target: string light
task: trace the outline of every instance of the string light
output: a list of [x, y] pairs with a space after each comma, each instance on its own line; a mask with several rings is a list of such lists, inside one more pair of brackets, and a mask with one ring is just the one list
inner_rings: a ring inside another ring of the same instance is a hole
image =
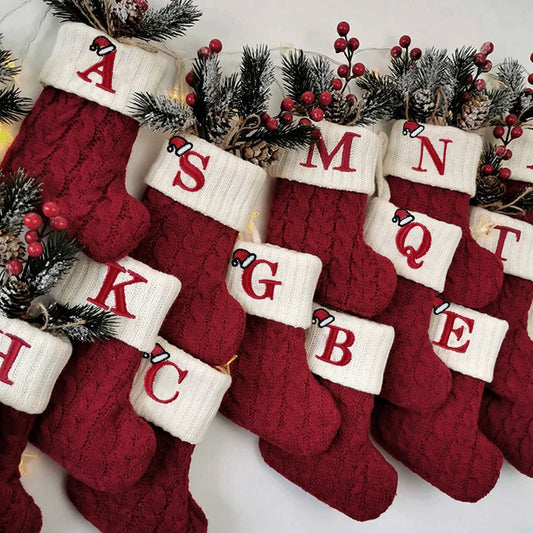
[[29, 464], [35, 460], [39, 455], [27, 452], [23, 452], [19, 465], [19, 471], [21, 475], [26, 477], [30, 477]]

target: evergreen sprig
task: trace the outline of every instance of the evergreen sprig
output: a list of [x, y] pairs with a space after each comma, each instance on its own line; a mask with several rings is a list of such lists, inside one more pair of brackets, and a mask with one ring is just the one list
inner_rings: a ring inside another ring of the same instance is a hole
[[23, 115], [29, 112], [31, 105], [31, 99], [22, 96], [19, 88], [12, 86], [10, 87], [5, 87], [0, 90], [0, 122], [7, 124], [11, 124], [21, 119]]
[[303, 93], [314, 88], [316, 84], [316, 73], [309, 59], [302, 50], [294, 50], [287, 53], [282, 59], [282, 78], [285, 90], [288, 96], [298, 103]]
[[[10, 51], [4, 49], [0, 49], [0, 84], [6, 84], [12, 82], [14, 77], [20, 72], [20, 67], [16, 65]], [[0, 41], [2, 40], [2, 36], [0, 33]]]
[[474, 75], [475, 67], [473, 62], [476, 52], [476, 48], [469, 46], [463, 46], [460, 48], [455, 49], [450, 58], [450, 78], [454, 84], [454, 89], [450, 104], [450, 110], [453, 116], [458, 116], [461, 112], [464, 101], [463, 95], [469, 86]]
[[298, 123], [287, 125], [282, 125], [276, 129], [271, 131], [264, 128], [260, 128], [256, 130], [250, 135], [246, 137], [246, 141], [264, 140], [269, 144], [274, 145], [280, 148], [291, 149], [304, 148], [310, 145], [312, 141], [312, 137], [314, 128]]

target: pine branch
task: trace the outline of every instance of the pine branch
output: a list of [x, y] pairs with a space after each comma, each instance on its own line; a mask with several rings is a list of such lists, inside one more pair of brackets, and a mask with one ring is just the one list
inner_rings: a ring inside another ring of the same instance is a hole
[[454, 82], [454, 89], [449, 108], [454, 116], [460, 114], [463, 103], [463, 95], [469, 85], [469, 77], [473, 76], [475, 68], [473, 61], [476, 52], [475, 48], [464, 46], [455, 50], [451, 58], [450, 69], [450, 77]]
[[67, 236], [65, 231], [53, 232], [43, 242], [44, 251], [42, 255], [38, 257], [29, 257], [20, 278], [27, 283], [34, 298], [50, 292], [72, 267], [76, 259], [76, 255], [79, 250], [77, 241]]
[[80, 22], [96, 28], [101, 29], [94, 23], [95, 18], [103, 28], [107, 28], [107, 19], [104, 0], [44, 0], [45, 3], [52, 7], [52, 13], [62, 22]]
[[418, 87], [418, 81], [416, 63], [410, 57], [406, 60], [402, 57], [392, 57], [390, 68], [391, 75], [400, 94], [401, 94], [402, 98], [413, 93]]
[[453, 84], [453, 79], [450, 75], [450, 71], [451, 67], [450, 60], [447, 56], [447, 49], [437, 49], [433, 47], [426, 50], [418, 63], [417, 78], [418, 86], [428, 90], [432, 92], [436, 92], [438, 88], [442, 89], [451, 96], [449, 89]]
[[[12, 82], [14, 77], [20, 72], [20, 67], [15, 65], [15, 60], [13, 59], [10, 50], [0, 49], [0, 84], [6, 84]], [[0, 34], [0, 41], [2, 37]]]
[[381, 75], [375, 71], [368, 71], [361, 77], [357, 78], [356, 83], [358, 87], [364, 91], [361, 108], [358, 113], [359, 117], [351, 115], [346, 117], [345, 123], [351, 123], [355, 125], [370, 125], [382, 120], [387, 120], [393, 117], [395, 113], [402, 105], [402, 100], [391, 77]]
[[117, 318], [113, 313], [91, 305], [80, 305], [72, 306], [55, 303], [47, 307], [47, 312], [32, 318], [33, 322], [45, 327], [45, 331], [58, 332], [65, 334], [71, 341], [78, 342], [91, 342], [112, 337], [117, 326]]
[[315, 80], [313, 75], [311, 63], [302, 50], [293, 50], [282, 58], [282, 76], [284, 87], [287, 93], [295, 102], [299, 102], [303, 93], [312, 89]]
[[270, 94], [270, 87], [274, 80], [274, 66], [271, 58], [270, 51], [266, 45], [261, 45], [254, 48], [246, 46], [243, 49], [240, 72], [239, 97], [238, 111], [242, 116], [246, 116], [254, 114], [260, 115], [267, 110]]
[[[516, 106], [516, 101], [513, 92], [504, 87], [496, 89], [488, 90], [487, 95], [490, 101], [490, 105], [488, 118], [489, 124], [501, 123], [504, 116], [510, 112], [512, 108]], [[520, 100], [520, 95], [517, 99]]]
[[305, 148], [311, 144], [313, 132], [317, 128], [314, 126], [309, 126], [301, 124], [292, 124], [288, 125], [281, 125], [275, 130], [271, 131], [264, 128], [256, 129], [253, 133], [246, 137], [245, 141], [256, 140], [263, 140], [269, 144], [281, 148], [293, 149], [300, 148]]
[[135, 32], [135, 37], [142, 40], [149, 41], [160, 41], [184, 35], [188, 29], [198, 21], [202, 14], [192, 0], [172, 0], [169, 4], [157, 10], [149, 9]]
[[11, 175], [0, 184], [0, 227], [6, 229], [13, 235], [18, 235], [22, 230], [24, 214], [33, 211], [41, 204], [41, 185], [40, 181], [29, 176], [21, 169], [11, 174]]
[[208, 112], [213, 112], [222, 111], [219, 108], [221, 89], [223, 81], [221, 68], [218, 56], [218, 54], [212, 54], [208, 59], [198, 58], [193, 62], [194, 88], [196, 95], [196, 103], [193, 108], [194, 114], [201, 128], [205, 129], [206, 120]]
[[334, 73], [331, 67], [329, 60], [322, 56], [318, 55], [311, 58], [311, 71], [314, 79], [312, 88], [308, 88], [307, 90], [311, 90], [315, 94], [319, 94], [325, 91], [331, 91], [331, 82], [334, 77]]
[[185, 130], [194, 124], [194, 116], [191, 109], [188, 105], [164, 95], [154, 96], [148, 93], [135, 93], [130, 106], [133, 112], [132, 116], [136, 119], [143, 125], [147, 126], [154, 131], [162, 131], [176, 134]]
[[7, 124], [13, 123], [17, 121], [31, 109], [31, 99], [21, 96], [20, 90], [16, 87], [12, 86], [13, 87], [5, 87], [0, 90], [0, 122]]
[[222, 81], [220, 91], [220, 99], [219, 108], [223, 110], [236, 110], [239, 106], [240, 96], [239, 92], [240, 82], [240, 78], [238, 73], [233, 73], [232, 75], [225, 77]]

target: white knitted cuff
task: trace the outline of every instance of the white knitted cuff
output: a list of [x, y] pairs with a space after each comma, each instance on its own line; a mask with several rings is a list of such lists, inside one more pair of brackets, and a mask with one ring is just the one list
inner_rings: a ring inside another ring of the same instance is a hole
[[202, 213], [238, 231], [243, 231], [246, 227], [255, 201], [266, 181], [266, 173], [262, 168], [239, 158], [194, 135], [172, 137], [162, 149], [158, 158], [152, 167], [146, 180], [147, 185], [156, 189], [177, 202]]
[[449, 368], [460, 373], [488, 382], [492, 381], [494, 368], [498, 354], [508, 328], [507, 322], [452, 303], [446, 310], [438, 314], [432, 313], [429, 330], [429, 335], [432, 342], [434, 351]]
[[100, 31], [79, 23], [66, 23], [61, 25], [51, 56], [43, 68], [40, 78], [41, 83], [69, 92], [124, 114], [131, 114], [130, 106], [134, 93], [139, 92], [157, 93], [159, 85], [168, 66], [168, 59], [161, 53], [153, 53], [145, 51], [136, 46], [123, 44], [106, 35]]
[[167, 313], [181, 289], [181, 282], [173, 276], [158, 271], [130, 257], [126, 257], [114, 263], [97, 263], [83, 254], [78, 254], [78, 259], [72, 269], [60, 284], [53, 289], [52, 295], [59, 303], [74, 305], [92, 304], [113, 313], [116, 317], [116, 325], [114, 337], [142, 351], [150, 351], [154, 346], [158, 332]]
[[477, 169], [482, 149], [482, 139], [477, 134], [464, 132], [458, 128], [428, 125], [420, 125], [412, 121], [397, 121], [393, 126], [389, 141], [389, 145], [384, 164], [384, 175], [391, 175], [414, 182], [462, 192], [474, 196], [476, 188], [476, 179]]
[[311, 324], [312, 302], [322, 264], [319, 258], [309, 254], [297, 252], [271, 245], [237, 241], [227, 273], [226, 282], [229, 291], [249, 314], [269, 319], [295, 327], [306, 328]]
[[509, 160], [505, 161], [505, 166], [511, 170], [511, 179], [529, 183], [533, 183], [533, 131], [529, 129], [524, 129], [522, 136], [518, 139], [514, 139], [511, 145], [513, 155]]
[[379, 324], [347, 314], [332, 310], [314, 303], [313, 324], [306, 334], [306, 347], [310, 369], [315, 374], [336, 383], [371, 394], [378, 394], [381, 390], [384, 372], [389, 353], [394, 339], [394, 329], [389, 326]]
[[398, 275], [439, 291], [444, 289], [446, 275], [463, 232], [459, 227], [433, 219], [423, 214], [398, 208], [393, 204], [379, 198], [375, 198], [368, 204], [364, 229], [364, 237], [366, 242], [377, 252], [390, 259], [394, 265]]
[[230, 376], [211, 367], [171, 344], [159, 336], [155, 347], [150, 354], [145, 354], [135, 378], [130, 395], [130, 400], [137, 414], [183, 441], [196, 444], [202, 440], [218, 410], [224, 395], [231, 383]]
[[503, 261], [504, 273], [533, 281], [533, 225], [513, 218], [477, 207], [472, 207], [470, 211], [470, 221], [471, 233], [478, 244], [494, 253]]
[[72, 346], [66, 337], [54, 335], [43, 331], [21, 320], [8, 318], [0, 316], [0, 403], [7, 405], [19, 411], [34, 414], [42, 413], [48, 405], [52, 391], [57, 379], [68, 361], [72, 351]]
[[272, 173], [276, 176], [324, 188], [359, 192], [367, 194], [373, 194], [375, 185], [375, 172], [380, 149], [380, 141], [378, 136], [369, 130], [361, 127], [348, 127], [325, 121], [316, 125], [320, 130], [320, 137], [316, 143], [305, 149], [291, 150], [279, 150], [279, 161], [272, 166]]

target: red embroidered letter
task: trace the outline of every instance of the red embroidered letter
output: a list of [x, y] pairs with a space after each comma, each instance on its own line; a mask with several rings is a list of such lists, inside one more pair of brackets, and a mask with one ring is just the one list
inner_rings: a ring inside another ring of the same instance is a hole
[[[400, 228], [396, 236], [396, 242], [397, 248], [401, 254], [407, 258], [408, 266], [413, 269], [420, 269], [423, 265], [423, 261], [417, 263], [417, 259], [419, 259], [426, 255], [431, 246], [432, 240], [430, 231], [422, 224], [416, 222], [412, 222]], [[413, 246], [408, 245], [406, 246], [405, 242], [408, 235], [414, 227], [420, 227], [422, 230], [422, 238], [419, 247], [415, 249]]]
[[179, 395], [179, 390], [169, 399], [164, 400], [155, 396], [154, 389], [153, 391], [154, 382], [159, 371], [166, 366], [170, 366], [176, 369], [178, 373], [178, 378], [177, 385], [181, 384], [189, 372], [187, 370], [182, 371], [175, 363], [168, 361], [157, 364], [152, 364], [145, 375], [144, 382], [144, 387], [146, 392], [151, 399], [159, 403], [166, 404], [171, 403], [177, 399]]
[[422, 168], [423, 159], [424, 155], [424, 149], [426, 149], [432, 160], [440, 175], [443, 175], [445, 171], [446, 157], [448, 143], [452, 143], [452, 140], [446, 139], [439, 139], [439, 141], [444, 143], [444, 147], [442, 159], [439, 156], [435, 148], [428, 137], [420, 135], [416, 139], [420, 139], [421, 143], [420, 159], [419, 162], [418, 167], [412, 167], [413, 170], [421, 172], [427, 172], [427, 169]]
[[[351, 362], [352, 355], [349, 349], [355, 342], [355, 337], [352, 331], [332, 325], [328, 325], [327, 327], [330, 331], [327, 339], [323, 354], [319, 356], [314, 356], [318, 359], [336, 366], [345, 366]], [[338, 360], [333, 360], [332, 355], [334, 348], [339, 348], [342, 352], [342, 357]], [[345, 339], [339, 343], [338, 339], [340, 331], [344, 333]]]
[[442, 313], [445, 317], [445, 322], [440, 341], [433, 341], [432, 343], [437, 346], [459, 353], [465, 353], [471, 340], [467, 340], [463, 344], [455, 346], [450, 346], [450, 339], [452, 332], [459, 343], [462, 340], [465, 333], [465, 326], [461, 325], [455, 328], [454, 329], [455, 320], [461, 320], [466, 326], [468, 333], [472, 333], [475, 321], [469, 317], [465, 317], [448, 310]]
[[112, 87], [113, 72], [116, 50], [103, 56], [102, 60], [88, 68], [88, 69], [82, 72], [78, 70], [77, 74], [81, 79], [92, 84], [92, 81], [88, 75], [94, 72], [101, 76], [101, 83], [96, 83], [96, 87], [100, 88], [106, 91], [114, 94], [116, 92]]
[[346, 132], [338, 144], [330, 154], [328, 152], [322, 136], [319, 136], [315, 144], [312, 144], [309, 149], [307, 161], [304, 163], [300, 163], [301, 166], [308, 168], [316, 168], [317, 166], [312, 163], [315, 147], [317, 146], [324, 170], [328, 170], [331, 164], [333, 159], [342, 147], [341, 165], [333, 168], [335, 170], [343, 172], [356, 172], [356, 169], [350, 167], [350, 161], [353, 139], [361, 136], [358, 134], [350, 132]]
[[[100, 291], [95, 298], [88, 298], [87, 301], [104, 309], [109, 310], [119, 316], [127, 318], [136, 318], [127, 309], [126, 304], [126, 300], [124, 288], [129, 285], [137, 283], [147, 283], [146, 279], [133, 271], [127, 270], [119, 264], [113, 263], [106, 263], [108, 270]], [[119, 274], [127, 272], [132, 277], [128, 280], [120, 283], [114, 284]], [[115, 306], [110, 309], [106, 301], [112, 291], [114, 293], [115, 301]]]
[[506, 261], [507, 259], [503, 257], [503, 249], [508, 233], [514, 233], [517, 244], [520, 241], [521, 231], [510, 227], [504, 226], [498, 226], [500, 225], [494, 227], [495, 230], [499, 230], [500, 232], [495, 254], [498, 257], [503, 261]]
[[282, 282], [268, 279], [261, 279], [257, 281], [265, 286], [264, 294], [257, 294], [254, 290], [252, 284], [252, 277], [255, 270], [259, 265], [264, 264], [268, 265], [270, 268], [272, 276], [275, 276], [278, 268], [278, 263], [271, 263], [265, 260], [257, 259], [247, 268], [243, 270], [242, 281], [243, 288], [245, 291], [251, 298], [260, 300], [268, 298], [273, 300], [275, 286], [282, 285]]
[[3, 334], [11, 340], [7, 353], [0, 352], [0, 358], [4, 360], [0, 366], [0, 381], [8, 385], [13, 385], [13, 382], [9, 378], [8, 374], [18, 355], [21, 347], [31, 348], [31, 346], [22, 339], [18, 337], [0, 330], [0, 333]]
[[[177, 173], [172, 184], [175, 186], [179, 186], [186, 191], [195, 192], [201, 189], [205, 183], [205, 177], [202, 171], [198, 167], [194, 166], [190, 160], [190, 157], [194, 156], [200, 159], [204, 172], [206, 169], [211, 156], [203, 156], [197, 152], [189, 151], [181, 156], [179, 159], [179, 163], [181, 168]], [[195, 183], [192, 187], [185, 184], [181, 176], [182, 171], [193, 179]]]

